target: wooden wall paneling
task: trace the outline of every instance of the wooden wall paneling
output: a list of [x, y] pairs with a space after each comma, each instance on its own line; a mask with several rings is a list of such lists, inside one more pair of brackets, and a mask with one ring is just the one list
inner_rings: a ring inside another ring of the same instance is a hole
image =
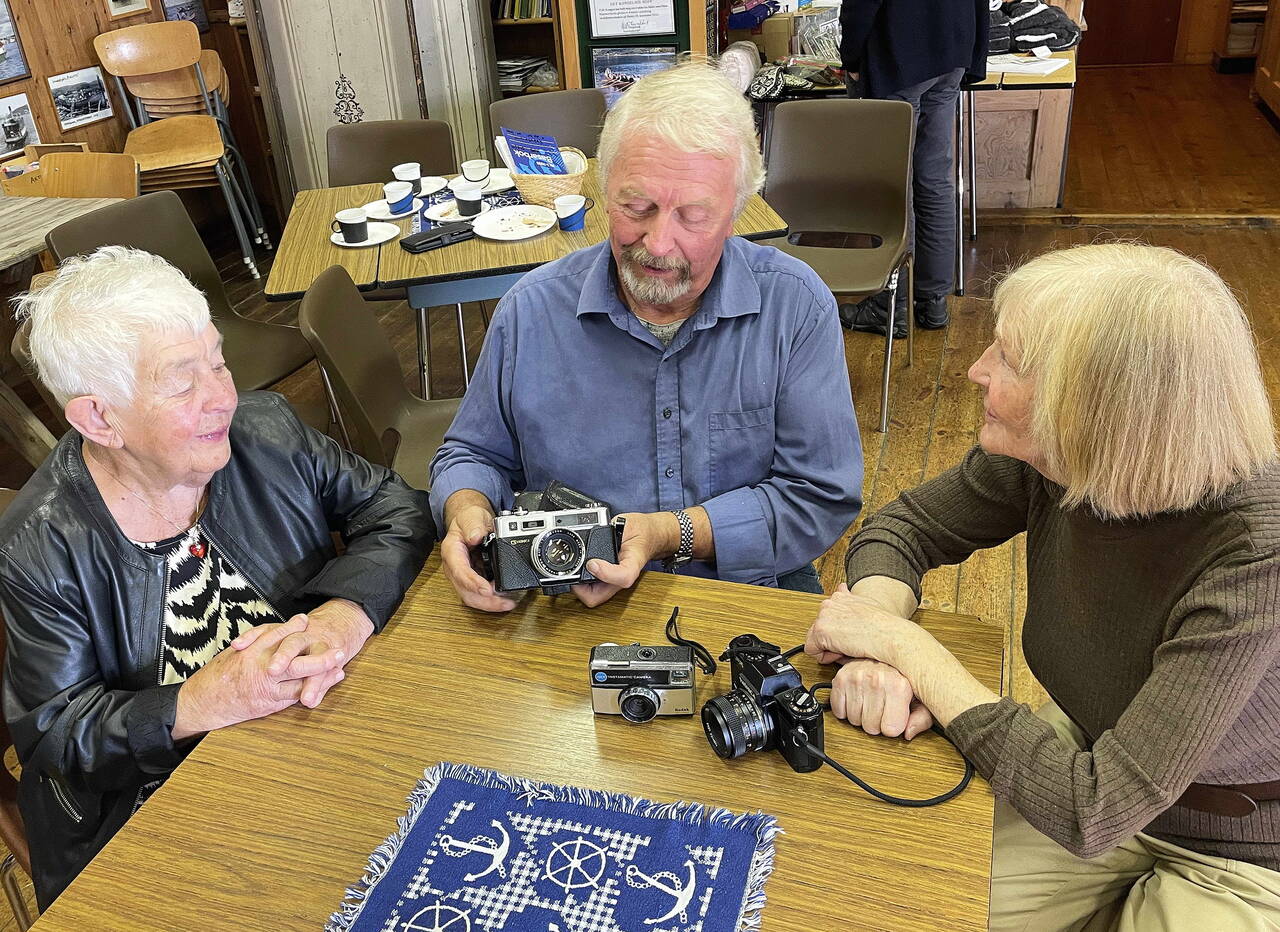
[[574, 0], [555, 0], [557, 7], [563, 69], [561, 76], [562, 87], [569, 89], [581, 89], [581, 63], [579, 57], [576, 7]]
[[116, 91], [114, 79], [104, 73], [114, 112], [112, 118], [65, 131], [61, 130], [47, 82], [48, 77], [76, 69], [100, 65], [91, 43], [95, 35], [123, 27], [165, 20], [161, 0], [153, 0], [152, 12], [113, 21], [109, 19], [104, 0], [9, 0], [14, 22], [31, 70], [31, 77], [0, 86], [0, 98], [25, 92], [31, 104], [33, 116], [42, 142], [86, 142], [93, 151], [120, 151], [129, 128], [122, 101]]
[[1264, 34], [1257, 62], [1257, 67], [1254, 82], [1254, 89], [1257, 94], [1275, 114], [1280, 115], [1280, 7], [1271, 7], [1264, 26]]
[[1215, 44], [1231, 0], [1183, 0], [1174, 56], [1174, 64], [1202, 64], [1212, 61]]

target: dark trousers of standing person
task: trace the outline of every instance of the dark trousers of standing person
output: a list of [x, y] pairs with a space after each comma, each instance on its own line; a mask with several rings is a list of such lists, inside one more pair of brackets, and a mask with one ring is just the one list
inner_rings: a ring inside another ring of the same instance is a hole
[[[908, 212], [908, 243], [915, 256], [915, 283], [914, 306], [917, 325], [929, 330], [947, 326], [946, 298], [954, 288], [956, 243], [955, 204], [955, 116], [960, 83], [965, 72], [961, 68], [882, 97], [911, 103], [917, 117]], [[888, 311], [888, 292], [858, 304], [841, 306], [841, 321], [855, 329], [883, 333]], [[897, 310], [895, 316], [895, 336], [905, 336], [907, 299], [905, 271], [899, 283]], [[857, 81], [849, 83], [849, 97], [864, 97]]]

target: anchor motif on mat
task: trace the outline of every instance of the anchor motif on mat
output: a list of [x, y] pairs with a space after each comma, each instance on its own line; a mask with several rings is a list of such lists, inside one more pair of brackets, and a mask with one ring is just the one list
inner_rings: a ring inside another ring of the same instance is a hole
[[490, 856], [491, 860], [489, 866], [484, 870], [477, 873], [469, 873], [464, 876], [465, 881], [472, 882], [481, 878], [496, 870], [501, 877], [506, 878], [506, 872], [503, 863], [509, 851], [510, 845], [510, 836], [497, 820], [491, 820], [491, 824], [501, 835], [501, 841], [485, 835], [477, 835], [469, 841], [463, 841], [450, 835], [442, 835], [439, 844], [442, 851], [452, 857], [459, 858], [471, 853], [482, 853]]
[[678, 914], [680, 923], [687, 923], [687, 907], [692, 900], [696, 889], [695, 867], [692, 861], [686, 860], [684, 865], [688, 872], [687, 880], [683, 881], [673, 872], [661, 871], [651, 876], [646, 874], [634, 865], [628, 865], [625, 876], [628, 884], [634, 888], [651, 887], [662, 891], [673, 897], [675, 901], [671, 910], [663, 916], [645, 920], [645, 924], [654, 925], [667, 921]]

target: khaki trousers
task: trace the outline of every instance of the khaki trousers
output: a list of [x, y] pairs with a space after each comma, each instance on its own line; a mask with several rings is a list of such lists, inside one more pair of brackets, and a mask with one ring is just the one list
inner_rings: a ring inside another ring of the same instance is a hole
[[[996, 800], [990, 926], [992, 932], [1055, 932], [1062, 929], [1077, 932], [1244, 932], [1280, 930], [1280, 873], [1249, 863], [1200, 854], [1140, 832], [1110, 852], [1091, 859], [1078, 858], [1035, 829], [1007, 803]], [[1036, 712], [1068, 740], [1084, 747], [1083, 735], [1052, 702]]]

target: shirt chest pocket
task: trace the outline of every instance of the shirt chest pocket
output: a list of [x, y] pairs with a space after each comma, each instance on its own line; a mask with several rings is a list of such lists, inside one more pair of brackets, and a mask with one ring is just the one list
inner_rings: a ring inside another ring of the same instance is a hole
[[774, 405], [747, 411], [713, 412], [709, 417], [710, 487], [713, 496], [738, 488], [757, 484], [768, 477], [773, 460], [775, 434]]

